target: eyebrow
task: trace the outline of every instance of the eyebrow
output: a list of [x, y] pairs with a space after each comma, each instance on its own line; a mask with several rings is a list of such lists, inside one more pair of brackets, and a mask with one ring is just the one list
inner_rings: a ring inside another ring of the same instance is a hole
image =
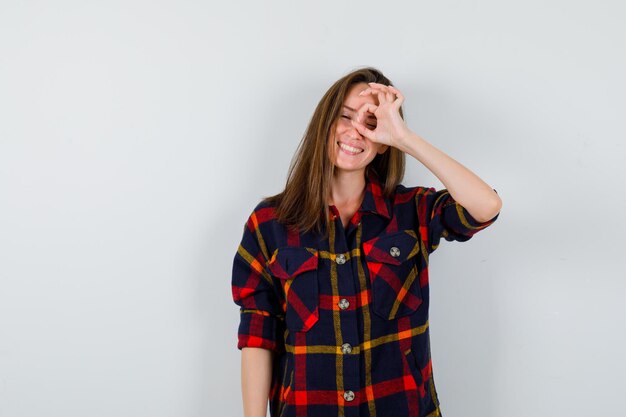
[[[356, 110], [346, 105], [343, 105], [343, 107], [351, 111], [355, 112]], [[370, 119], [376, 119], [374, 115], [371, 115], [371, 112], [370, 115], [366, 117]]]

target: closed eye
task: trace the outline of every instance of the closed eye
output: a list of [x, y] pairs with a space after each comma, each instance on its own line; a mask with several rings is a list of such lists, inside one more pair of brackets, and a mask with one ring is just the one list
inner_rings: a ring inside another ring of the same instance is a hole
[[[374, 124], [368, 123], [366, 126], [371, 129], [375, 129], [376, 128], [376, 124]], [[352, 118], [348, 115], [341, 115], [341, 117], [346, 119], [350, 119]]]

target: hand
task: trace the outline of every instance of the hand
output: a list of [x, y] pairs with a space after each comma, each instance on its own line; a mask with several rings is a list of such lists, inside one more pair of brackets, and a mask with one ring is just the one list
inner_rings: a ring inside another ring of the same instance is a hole
[[[400, 115], [399, 109], [404, 101], [404, 96], [396, 88], [377, 83], [369, 82], [370, 87], [362, 91], [359, 95], [363, 96], [369, 94], [377, 96], [379, 104], [377, 105], [366, 103], [358, 110], [357, 120], [352, 120], [352, 123], [360, 134], [368, 138], [374, 142], [396, 147], [409, 135], [410, 130]], [[368, 129], [362, 122], [366, 111], [374, 114], [377, 120], [376, 128], [374, 130]]]

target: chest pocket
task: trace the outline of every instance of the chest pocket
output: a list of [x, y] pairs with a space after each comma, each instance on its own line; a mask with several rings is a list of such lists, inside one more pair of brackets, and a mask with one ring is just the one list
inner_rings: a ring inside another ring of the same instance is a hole
[[270, 259], [267, 266], [272, 275], [280, 279], [284, 290], [286, 303], [285, 324], [290, 331], [307, 331], [319, 320], [319, 294], [318, 271], [318, 249], [302, 247], [282, 247], [276, 249]]
[[411, 314], [416, 311], [422, 303], [422, 299], [418, 273], [418, 268], [415, 255], [420, 252], [420, 244], [415, 231], [408, 229], [381, 235], [367, 241], [363, 242], [363, 252], [370, 278], [372, 295], [372, 308], [375, 314], [383, 318], [390, 320]]

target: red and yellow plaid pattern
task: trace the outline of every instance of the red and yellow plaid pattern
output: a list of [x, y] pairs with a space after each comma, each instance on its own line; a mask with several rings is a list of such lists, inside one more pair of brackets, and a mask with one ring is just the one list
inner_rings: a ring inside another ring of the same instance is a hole
[[324, 239], [311, 233], [302, 234], [286, 228], [275, 220], [273, 207], [260, 202], [248, 218], [233, 264], [232, 297], [241, 310], [237, 348], [258, 347], [276, 351], [269, 401], [271, 417], [420, 417], [441, 415], [433, 377], [430, 349], [428, 316], [429, 300], [428, 256], [438, 247], [441, 237], [449, 241], [465, 241], [494, 222], [500, 214], [486, 222], [478, 222], [444, 189], [398, 186], [394, 196], [383, 198], [379, 180], [372, 174], [367, 178], [366, 193], [360, 208], [344, 229], [336, 206], [329, 206], [330, 238]]

